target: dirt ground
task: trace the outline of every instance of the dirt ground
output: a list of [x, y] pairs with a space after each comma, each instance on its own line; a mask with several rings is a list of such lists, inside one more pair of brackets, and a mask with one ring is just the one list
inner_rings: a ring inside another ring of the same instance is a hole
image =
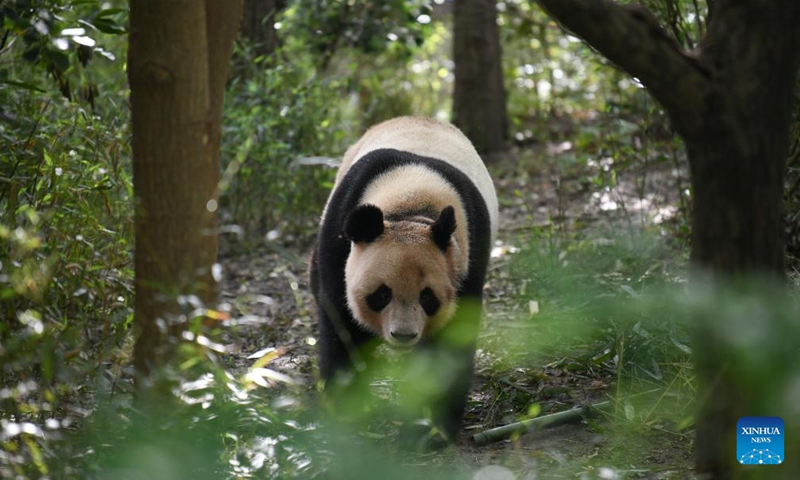
[[[588, 229], [614, 222], [657, 222], [674, 212], [685, 173], [668, 165], [619, 176], [616, 188], [598, 191], [587, 184], [580, 172], [603, 165], [582, 167], [565, 173], [556, 160], [572, 147], [562, 143], [515, 150], [493, 160], [491, 169], [500, 199], [500, 234], [487, 282], [485, 316], [475, 378], [461, 434], [453, 454], [476, 471], [475, 478], [651, 478], [682, 478], [690, 476], [689, 440], [654, 431], [631, 438], [608, 433], [602, 426], [606, 420], [568, 424], [479, 447], [471, 440], [474, 433], [511, 422], [520, 416], [519, 405], [538, 403], [552, 412], [608, 400], [615, 378], [606, 371], [577, 372], [556, 363], [532, 369], [519, 369], [498, 379], [491, 356], [480, 350], [482, 344], [491, 342], [498, 328], [507, 328], [519, 314], [520, 305], [506, 300], [507, 292], [515, 291], [514, 279], [507, 272], [519, 234], [538, 228]], [[308, 395], [315, 395], [315, 309], [306, 271], [307, 252], [285, 247], [273, 247], [222, 259], [226, 272], [222, 292], [223, 301], [231, 304], [237, 325], [229, 341], [237, 349], [225, 358], [234, 370], [245, 371], [255, 361], [249, 357], [266, 349], [277, 349], [268, 367], [300, 381]], [[623, 442], [626, 456], [617, 459], [613, 470], [597, 466], [594, 457], [611, 458]]]

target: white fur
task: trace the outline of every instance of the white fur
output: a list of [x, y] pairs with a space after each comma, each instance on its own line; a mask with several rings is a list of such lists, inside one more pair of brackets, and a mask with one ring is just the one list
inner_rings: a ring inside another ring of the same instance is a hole
[[378, 176], [369, 186], [364, 193], [360, 203], [376, 205], [384, 212], [390, 212], [410, 210], [420, 205], [432, 205], [438, 212], [449, 206], [454, 206], [456, 218], [456, 229], [453, 236], [454, 246], [456, 253], [456, 274], [459, 281], [467, 274], [469, 257], [468, 222], [460, 197], [454, 187], [439, 174], [423, 165], [408, 165], [391, 170]]
[[[455, 127], [445, 122], [423, 117], [399, 117], [379, 124], [368, 130], [357, 143], [348, 149], [336, 177], [336, 187], [352, 165], [369, 152], [384, 148], [389, 148], [438, 159], [447, 162], [466, 174], [474, 183], [483, 197], [487, 207], [491, 225], [492, 241], [497, 235], [498, 202], [491, 178], [483, 162], [467, 137]], [[409, 187], [419, 184], [416, 178], [412, 177], [414, 185], [407, 181], [397, 184], [398, 188]], [[423, 182], [427, 185], [435, 186], [438, 182], [429, 179]], [[462, 218], [457, 218], [457, 222], [466, 227], [466, 222], [461, 222]], [[464, 208], [456, 208], [463, 214]], [[363, 199], [361, 203], [370, 203]]]

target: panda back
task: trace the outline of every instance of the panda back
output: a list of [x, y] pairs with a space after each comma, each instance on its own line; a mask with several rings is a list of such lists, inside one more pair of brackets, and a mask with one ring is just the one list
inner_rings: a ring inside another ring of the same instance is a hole
[[463, 133], [455, 127], [447, 123], [430, 118], [420, 117], [399, 117], [374, 126], [354, 145], [346, 153], [336, 179], [337, 187], [352, 166], [370, 152], [381, 149], [391, 149], [408, 152], [423, 157], [433, 158], [446, 162], [462, 172], [475, 184], [485, 203], [490, 218], [492, 238], [496, 237], [498, 210], [498, 203], [494, 187], [485, 165], [471, 143]]

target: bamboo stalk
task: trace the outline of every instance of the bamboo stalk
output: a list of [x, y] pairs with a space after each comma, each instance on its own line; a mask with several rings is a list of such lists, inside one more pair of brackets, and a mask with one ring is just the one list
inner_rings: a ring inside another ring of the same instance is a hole
[[[526, 433], [576, 422], [586, 418], [591, 418], [602, 412], [606, 412], [612, 408], [612, 401], [607, 401], [580, 407], [547, 415], [490, 429], [473, 435], [476, 446], [482, 446], [508, 438], [515, 433]], [[660, 390], [654, 389], [632, 395], [626, 398], [631, 399], [651, 394]]]
[[611, 401], [606, 401], [597, 404], [579, 407], [568, 410], [509, 424], [504, 426], [494, 428], [472, 435], [476, 446], [482, 446], [508, 438], [516, 433], [522, 433], [536, 431], [561, 425], [576, 422], [584, 418], [589, 418], [601, 411], [610, 409], [612, 405]]

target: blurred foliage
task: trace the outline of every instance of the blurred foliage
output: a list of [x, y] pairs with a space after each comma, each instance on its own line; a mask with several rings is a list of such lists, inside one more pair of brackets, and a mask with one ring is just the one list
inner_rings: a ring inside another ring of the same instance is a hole
[[236, 74], [229, 84], [223, 129], [222, 219], [227, 231], [239, 232], [247, 242], [263, 238], [286, 245], [308, 245], [316, 233], [316, 226], [335, 173], [334, 169], [347, 147], [370, 125], [395, 116], [414, 113], [437, 114], [437, 101], [450, 101], [442, 83], [452, 80], [452, 65], [439, 57], [447, 33], [440, 23], [432, 23], [428, 3], [399, 1], [359, 2], [332, 1], [324, 10], [315, 2], [296, 1], [278, 14], [276, 24], [281, 46], [270, 56], [259, 56], [247, 42], [240, 42], [235, 56]]
[[[639, 107], [644, 104], [638, 100], [642, 87], [577, 38], [568, 34], [535, 3], [524, 0], [500, 0], [498, 4], [504, 59], [504, 71], [509, 95], [508, 104], [513, 127], [512, 136], [519, 144], [534, 141], [545, 141], [552, 132], [541, 128], [552, 129], [552, 117], [568, 116], [574, 120], [593, 119], [594, 112], [607, 112], [616, 117], [637, 117], [655, 107], [651, 103], [643, 110]], [[653, 11], [668, 31], [686, 48], [693, 48], [704, 31], [707, 12], [705, 3], [692, 0], [648, 0], [644, 2], [621, 2], [643, 4]]]
[[[535, 3], [522, 0], [498, 1], [504, 69], [508, 94], [508, 103], [513, 141], [519, 145], [547, 142], [554, 138], [569, 138], [573, 132], [566, 130], [565, 123], [589, 122], [601, 125], [603, 120], [596, 117], [596, 112], [606, 112], [615, 118], [622, 116], [640, 116], [643, 112], [639, 98], [641, 87], [624, 74], [609, 66], [608, 62], [577, 38], [567, 34]], [[554, 118], [570, 118], [569, 122], [553, 122]]]
[[[728, 375], [745, 392], [753, 395], [753, 409], [800, 421], [800, 413], [794, 400], [799, 378], [795, 367], [800, 360], [794, 339], [800, 329], [800, 303], [778, 285], [752, 278], [733, 284], [707, 284], [695, 279], [690, 289], [686, 287], [685, 263], [666, 242], [662, 232], [648, 227], [644, 232], [626, 231], [580, 239], [519, 238], [531, 244], [503, 265], [510, 267], [518, 295], [516, 312], [526, 311], [532, 301], [537, 306], [527, 318], [518, 313], [502, 326], [491, 327], [484, 346], [504, 367], [496, 373], [500, 379], [520, 377], [521, 366], [537, 365], [547, 376], [560, 369], [572, 372], [576, 377], [609, 378], [609, 390], [614, 407], [606, 422], [589, 423], [610, 439], [612, 447], [600, 454], [604, 461], [618, 466], [642, 463], [640, 444], [651, 435], [669, 432], [668, 438], [677, 440], [675, 447], [689, 454], [693, 437], [695, 383], [691, 359], [692, 345], [690, 331], [701, 324], [702, 335], [713, 338], [714, 356], [725, 359]], [[584, 469], [586, 464], [568, 464], [548, 473], [570, 473], [570, 469]], [[543, 395], [542, 409], [553, 408]], [[525, 412], [524, 405], [517, 405], [516, 412]]]
[[[0, 475], [4, 478], [36, 478], [50, 474], [58, 453], [52, 444], [80, 423], [81, 412], [89, 412], [90, 386], [98, 378], [107, 386], [117, 382], [120, 357], [125, 353], [118, 348], [131, 319], [132, 270], [131, 255], [132, 238], [127, 99], [120, 53], [124, 47], [121, 39], [102, 32], [120, 33], [125, 13], [108, 2], [8, 1], [0, 4], [0, 243], [0, 424], [1, 428]], [[88, 64], [94, 53], [101, 54], [97, 61]]]
[[[96, 0], [7, 0], [0, 5], [0, 55], [10, 53], [47, 74], [56, 84], [64, 97], [71, 99], [77, 94], [80, 99], [94, 106], [94, 101], [98, 94], [98, 79], [86, 69], [94, 55], [99, 55], [111, 61], [115, 60], [115, 55], [97, 43], [97, 35], [120, 34], [126, 33], [126, 9], [121, 7], [122, 3]], [[0, 67], [0, 83], [26, 89], [43, 91], [37, 75], [23, 81], [13, 77], [14, 70]]]
[[707, 2], [698, 0], [644, 0], [635, 2], [629, 1], [623, 3], [638, 3], [646, 7], [654, 13], [667, 32], [683, 47], [690, 50], [696, 47], [705, 32], [708, 18], [708, 7]]
[[284, 18], [290, 33], [301, 36], [305, 45], [309, 48], [323, 68], [328, 65], [333, 55], [340, 49], [352, 49], [368, 55], [379, 55], [389, 50], [403, 51], [408, 58], [415, 48], [421, 46], [430, 32], [431, 12], [430, 0], [382, 0], [370, 2], [355, 2], [348, 0], [297, 0], [291, 5]]
[[[555, 466], [546, 471], [553, 475], [576, 475], [610, 466], [624, 470], [624, 465], [644, 465], [643, 456], [658, 457], [658, 447], [648, 446], [657, 436], [656, 444], [675, 440], [668, 448], [678, 458], [691, 452], [694, 384], [690, 354], [689, 325], [683, 309], [684, 262], [665, 242], [662, 234], [652, 227], [643, 230], [635, 227], [570, 236], [543, 234], [518, 238], [522, 249], [504, 264], [511, 270], [512, 284], [517, 286], [514, 312], [530, 311], [529, 315], [513, 314], [504, 327], [488, 327], [497, 333], [486, 340], [486, 349], [495, 355], [500, 366], [497, 374], [501, 379], [523, 368], [535, 370], [528, 377], [539, 377], [544, 388], [536, 403], [544, 414], [559, 410], [563, 402], [578, 405], [610, 400], [613, 407], [598, 421], [588, 421], [592, 429], [608, 439], [595, 449], [599, 458], [585, 458]], [[516, 385], [521, 382], [519, 373], [510, 375]], [[668, 463], [671, 469], [680, 470], [680, 462]], [[525, 412], [525, 405], [517, 403], [516, 412]], [[559, 390], [563, 376], [571, 379]], [[528, 309], [531, 303], [537, 304], [534, 310]]]
[[[317, 466], [309, 461], [321, 446], [309, 415], [298, 411], [298, 401], [292, 398], [301, 392], [293, 380], [268, 369], [268, 362], [276, 356], [267, 354], [257, 359], [248, 371], [235, 375], [218, 359], [229, 348], [209, 339], [213, 332], [203, 327], [203, 313], [179, 320], [188, 323], [188, 329], [175, 344], [176, 353], [173, 365], [153, 379], [154, 384], [167, 387], [166, 392], [143, 389], [134, 397], [129, 392], [115, 392], [103, 389], [96, 409], [84, 421], [83, 429], [73, 437], [75, 442], [62, 453], [61, 471], [84, 472], [103, 477], [150, 476], [154, 478], [262, 478], [309, 477]], [[226, 327], [236, 328], [236, 320], [226, 323]], [[288, 385], [288, 389], [275, 387], [280, 384]]]
[[[691, 388], [690, 376], [685, 375], [689, 365], [688, 324], [672, 304], [685, 281], [684, 260], [667, 245], [657, 228], [608, 231], [606, 235], [533, 243], [519, 254], [511, 267], [521, 286], [518, 301], [525, 305], [532, 300], [538, 301], [543, 314], [529, 318], [533, 328], [542, 329], [537, 338], [544, 344], [526, 350], [520, 346], [517, 351], [523, 354], [558, 358], [568, 352], [568, 345], [575, 345], [579, 350], [566, 355], [592, 366], [609, 369], [616, 379], [617, 388], [631, 388], [630, 382], [665, 388], [679, 372], [687, 379], [682, 388]], [[510, 338], [503, 338], [503, 342], [518, 343]]]
[[307, 243], [327, 195], [326, 185], [331, 186], [335, 170], [323, 165], [303, 165], [302, 158], [330, 155], [343, 150], [347, 127], [336, 107], [341, 95], [342, 81], [321, 78], [300, 59], [276, 64], [271, 57], [252, 57], [252, 52], [245, 44], [236, 51], [243, 70], [230, 82], [223, 120], [222, 177], [220, 188], [222, 204], [221, 222], [236, 232], [245, 232], [248, 241], [271, 232], [268, 240], [280, 239], [281, 243], [293, 244], [299, 235], [301, 243]]

